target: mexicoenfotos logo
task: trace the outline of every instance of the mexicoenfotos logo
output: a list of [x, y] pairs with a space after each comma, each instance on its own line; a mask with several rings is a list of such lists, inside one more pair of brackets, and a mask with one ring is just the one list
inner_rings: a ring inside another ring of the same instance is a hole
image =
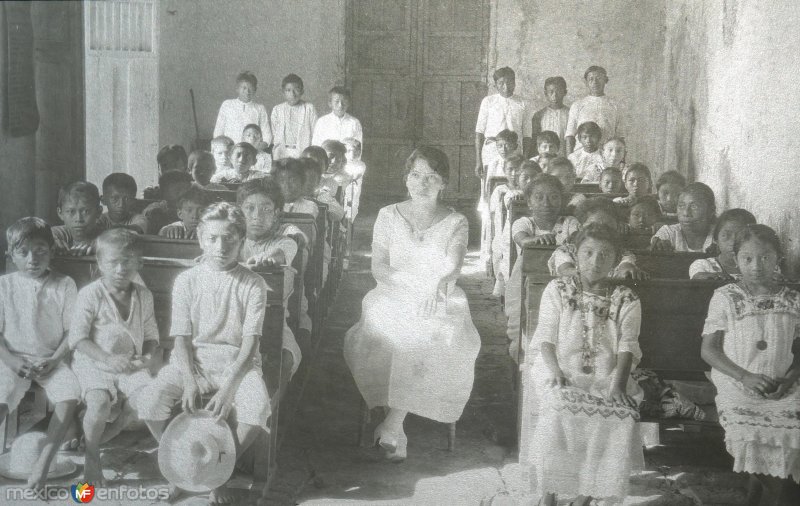
[[71, 486], [71, 496], [74, 501], [78, 503], [89, 503], [94, 499], [95, 495], [95, 487], [87, 483], [79, 484]]

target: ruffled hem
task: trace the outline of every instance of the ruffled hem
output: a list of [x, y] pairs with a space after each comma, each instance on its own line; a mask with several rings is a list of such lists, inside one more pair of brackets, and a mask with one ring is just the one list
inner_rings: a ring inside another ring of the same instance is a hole
[[745, 441], [732, 441], [728, 439], [726, 434], [726, 449], [734, 458], [733, 471], [768, 475], [784, 479], [793, 478], [795, 482], [800, 483], [800, 450]]

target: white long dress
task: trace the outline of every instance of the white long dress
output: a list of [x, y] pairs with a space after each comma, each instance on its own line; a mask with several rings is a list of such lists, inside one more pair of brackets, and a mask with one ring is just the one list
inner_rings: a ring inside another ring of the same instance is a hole
[[[712, 368], [711, 378], [718, 391], [716, 401], [720, 423], [724, 429], [727, 450], [734, 458], [733, 470], [737, 472], [757, 473], [785, 478], [791, 475], [796, 482], [800, 482], [800, 387], [797, 382], [782, 399], [774, 400], [764, 399], [749, 391], [739, 382]], [[776, 295], [751, 296], [737, 284], [733, 283], [716, 290], [709, 304], [708, 314], [703, 331], [703, 335], [724, 331], [723, 351], [730, 360], [750, 372], [775, 378], [784, 376], [793, 361], [792, 345], [800, 320], [800, 292], [783, 287]]]
[[[629, 351], [633, 356], [633, 368], [642, 357], [638, 342], [641, 319], [641, 304], [636, 294], [627, 287], [619, 286], [607, 297], [584, 292], [582, 298], [573, 278], [564, 277], [551, 281], [543, 292], [536, 331], [531, 340], [523, 369], [523, 403], [519, 463], [532, 470], [533, 483], [539, 493], [552, 492], [568, 496], [585, 495], [618, 502], [627, 494], [630, 472], [645, 468], [638, 425], [638, 411], [604, 400], [617, 371], [617, 354]], [[539, 350], [544, 342], [555, 345], [559, 364], [571, 386], [560, 389], [547, 387], [548, 369]], [[629, 377], [626, 392], [639, 401], [643, 393], [637, 383]]]
[[[465, 293], [451, 281], [446, 296], [441, 295], [436, 314], [428, 317], [418, 316], [423, 294], [418, 291], [386, 286], [379, 281], [377, 287], [365, 295], [362, 304], [361, 320], [346, 333], [344, 345], [344, 356], [359, 389], [369, 407], [386, 406], [406, 411], [441, 422], [450, 423], [459, 419], [472, 390], [475, 363], [481, 344], [479, 335], [472, 321]], [[464, 216], [454, 212], [422, 233], [415, 233], [408, 222], [399, 212], [396, 204], [381, 208], [373, 230], [373, 249], [383, 248], [389, 252], [389, 265], [401, 276], [406, 276], [410, 286], [428, 286], [435, 272], [441, 272], [449, 246], [456, 244], [467, 245], [468, 223]]]

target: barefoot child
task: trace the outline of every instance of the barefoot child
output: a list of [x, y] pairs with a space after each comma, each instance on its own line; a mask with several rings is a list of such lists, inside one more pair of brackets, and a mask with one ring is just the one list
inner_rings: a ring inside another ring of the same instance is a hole
[[582, 146], [573, 152], [568, 157], [575, 168], [576, 174], [576, 178], [584, 182], [597, 182], [595, 166], [603, 164], [603, 158], [599, 148], [601, 133], [599, 126], [593, 122], [585, 122], [578, 127], [577, 136]]
[[[494, 145], [498, 155], [487, 169], [485, 177], [481, 183], [481, 197], [478, 205], [478, 209], [481, 215], [481, 253], [482, 261], [486, 264], [491, 263], [490, 248], [491, 237], [490, 233], [491, 227], [489, 204], [491, 179], [495, 177], [503, 177], [505, 173], [505, 167], [513, 157], [517, 161], [521, 158], [518, 152], [518, 137], [516, 133], [508, 129], [504, 129], [496, 134]], [[512, 162], [518, 165], [518, 161]]]
[[719, 251], [717, 257], [699, 259], [694, 261], [689, 267], [689, 279], [714, 279], [732, 281], [737, 281], [741, 280], [741, 273], [735, 259], [734, 247], [736, 235], [749, 225], [753, 225], [757, 223], [755, 216], [745, 209], [736, 208], [723, 212], [717, 220], [713, 233], [713, 239]]
[[[86, 447], [84, 478], [87, 482], [100, 485], [105, 484], [100, 457], [100, 445], [124, 429], [134, 416], [142, 388], [152, 380], [148, 369], [157, 358], [159, 336], [155, 318], [152, 293], [144, 286], [133, 282], [142, 266], [143, 246], [139, 235], [124, 229], [112, 229], [101, 234], [97, 240], [97, 263], [102, 278], [82, 288], [78, 295], [69, 335], [69, 345], [74, 351], [73, 368], [80, 384], [83, 400], [86, 405], [83, 424]], [[114, 407], [122, 406], [120, 416], [110, 425], [106, 425]]]
[[78, 382], [65, 359], [69, 351], [66, 335], [69, 329], [73, 306], [77, 291], [74, 281], [68, 277], [50, 270], [49, 265], [54, 246], [54, 241], [50, 226], [40, 218], [28, 217], [19, 220], [10, 226], [6, 232], [9, 256], [18, 271], [0, 277], [0, 421], [16, 408], [34, 381], [43, 389], [48, 399], [55, 407], [48, 426], [47, 441], [28, 478], [27, 486], [40, 490], [44, 487], [50, 465], [59, 448], [72, 421], [80, 394]]
[[103, 194], [100, 201], [109, 209], [98, 218], [98, 228], [104, 230], [112, 228], [127, 228], [138, 233], [146, 233], [149, 224], [143, 214], [137, 214], [132, 211], [132, 205], [136, 198], [137, 186], [135, 179], [127, 173], [112, 173], [105, 178], [102, 184]]
[[511, 342], [509, 350], [512, 357], [516, 360], [518, 353], [520, 330], [521, 281], [522, 273], [521, 250], [527, 245], [562, 245], [581, 226], [575, 217], [562, 215], [564, 189], [559, 179], [552, 175], [540, 174], [533, 179], [525, 193], [527, 199], [530, 215], [518, 219], [512, 224], [511, 235], [517, 248], [518, 256], [507, 283], [505, 299], [505, 311], [508, 318], [508, 337]]
[[197, 239], [197, 227], [204, 208], [211, 202], [207, 192], [201, 188], [196, 187], [192, 187], [179, 198], [177, 202], [177, 215], [179, 220], [161, 228], [158, 235], [173, 239]]
[[641, 302], [630, 288], [610, 283], [608, 275], [620, 257], [619, 239], [614, 229], [601, 225], [590, 225], [581, 230], [576, 237], [577, 276], [551, 280], [542, 294], [538, 324], [526, 354], [525, 396], [520, 447], [520, 463], [531, 469], [544, 505], [555, 506], [558, 495], [575, 498], [574, 504], [586, 506], [594, 499], [620, 502], [626, 497], [631, 471], [644, 469], [644, 459], [637, 424], [639, 417], [637, 406], [642, 392], [629, 374], [642, 357], [638, 342], [641, 319]]
[[697, 252], [705, 252], [713, 243], [713, 232], [716, 215], [715, 197], [713, 191], [706, 184], [696, 182], [688, 185], [680, 194], [677, 207], [678, 223], [662, 226], [651, 239], [651, 247], [654, 251]]
[[52, 227], [52, 233], [55, 243], [55, 251], [59, 253], [80, 256], [93, 254], [92, 242], [102, 229], [97, 223], [102, 211], [99, 192], [96, 186], [91, 183], [82, 181], [77, 181], [59, 190], [57, 213], [64, 225]]
[[735, 260], [741, 272], [740, 280], [717, 289], [711, 299], [703, 332], [702, 357], [712, 367], [711, 378], [717, 390], [716, 403], [728, 451], [734, 459], [733, 470], [749, 474], [748, 504], [768, 505], [797, 504], [786, 497], [793, 482], [800, 483], [800, 420], [797, 414], [800, 398], [798, 383], [800, 376], [800, 292], [777, 284], [774, 274], [782, 255], [780, 242], [775, 232], [767, 226], [750, 224], [738, 232], [734, 244]]
[[[246, 234], [246, 221], [241, 209], [231, 203], [213, 203], [203, 214], [198, 230], [199, 242], [204, 253], [201, 263], [182, 273], [176, 278], [173, 289], [170, 335], [176, 340], [169, 364], [160, 370], [157, 377], [144, 391], [139, 411], [140, 417], [145, 420], [156, 440], [160, 440], [174, 405], [180, 404], [184, 411], [194, 412], [199, 394], [214, 394], [205, 407], [221, 420], [227, 419], [235, 406], [232, 422], [236, 424], [237, 453], [240, 457], [266, 427], [271, 412], [269, 395], [262, 376], [259, 346], [265, 314], [268, 288], [263, 278], [237, 263]], [[224, 486], [214, 492], [213, 502], [231, 502], [230, 493]]]
[[317, 115], [314, 105], [301, 99], [304, 92], [304, 85], [302, 79], [294, 74], [290, 74], [283, 78], [281, 85], [285, 102], [277, 105], [272, 109], [271, 120], [274, 135], [273, 160], [289, 157], [298, 157], [303, 150], [311, 144], [314, 127], [317, 120]]
[[559, 141], [554, 154], [562, 156], [566, 156], [566, 145], [564, 137], [569, 115], [569, 107], [564, 105], [563, 100], [567, 93], [567, 85], [565, 79], [560, 76], [546, 78], [544, 85], [545, 96], [548, 102], [547, 106], [534, 113], [532, 122], [533, 130], [532, 134], [536, 136], [538, 145], [538, 133], [546, 131], [551, 131], [555, 133]]
[[[300, 229], [291, 224], [281, 224], [280, 220], [283, 204], [283, 198], [276, 183], [269, 180], [247, 182], [237, 191], [237, 201], [243, 212], [246, 220], [246, 238], [239, 257], [248, 267], [276, 266], [287, 266], [291, 267], [298, 252], [298, 246], [292, 236], [302, 236]], [[282, 339], [283, 347], [290, 355], [284, 363], [287, 381], [296, 372], [301, 360], [301, 353], [293, 333], [284, 319]], [[293, 288], [293, 276], [287, 271], [285, 279], [284, 294], [285, 309]], [[288, 318], [288, 308], [284, 312]]]

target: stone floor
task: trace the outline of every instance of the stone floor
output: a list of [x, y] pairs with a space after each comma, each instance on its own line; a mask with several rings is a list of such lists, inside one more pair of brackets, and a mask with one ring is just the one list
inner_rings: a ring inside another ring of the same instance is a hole
[[[468, 256], [460, 284], [468, 294], [472, 315], [484, 343], [477, 363], [474, 390], [458, 426], [454, 452], [447, 451], [447, 429], [445, 425], [409, 415], [405, 426], [409, 439], [407, 460], [399, 465], [382, 461], [375, 449], [359, 447], [356, 443], [360, 417], [360, 397], [342, 356], [343, 333], [359, 318], [361, 297], [375, 284], [369, 272], [368, 248], [371, 222], [363, 219], [356, 234], [356, 251], [330, 314], [316, 356], [306, 362], [306, 373], [296, 376], [281, 413], [279, 468], [266, 502], [273, 505], [374, 504], [519, 505], [536, 504], [538, 498], [528, 490], [522, 471], [516, 463], [515, 444], [516, 410], [512, 384], [512, 366], [507, 354], [503, 315], [474, 253]], [[743, 477], [730, 472], [731, 464], [722, 444], [721, 433], [661, 432], [661, 445], [646, 449], [647, 471], [632, 477], [632, 489], [625, 505], [738, 505], [744, 502]], [[116, 478], [114, 485], [161, 487], [165, 485], [157, 470], [155, 444], [142, 430], [122, 434], [103, 452], [107, 478]], [[17, 484], [0, 479], [0, 503], [4, 505], [8, 488]], [[207, 496], [184, 497], [178, 504], [201, 504], [207, 502]], [[53, 482], [65, 486], [77, 483], [78, 474]], [[238, 502], [242, 504], [254, 503], [256, 498], [243, 496]], [[81, 465], [82, 457], [73, 453], [69, 458]], [[102, 504], [130, 504], [125, 499]], [[147, 500], [143, 504], [160, 504], [157, 500]]]

